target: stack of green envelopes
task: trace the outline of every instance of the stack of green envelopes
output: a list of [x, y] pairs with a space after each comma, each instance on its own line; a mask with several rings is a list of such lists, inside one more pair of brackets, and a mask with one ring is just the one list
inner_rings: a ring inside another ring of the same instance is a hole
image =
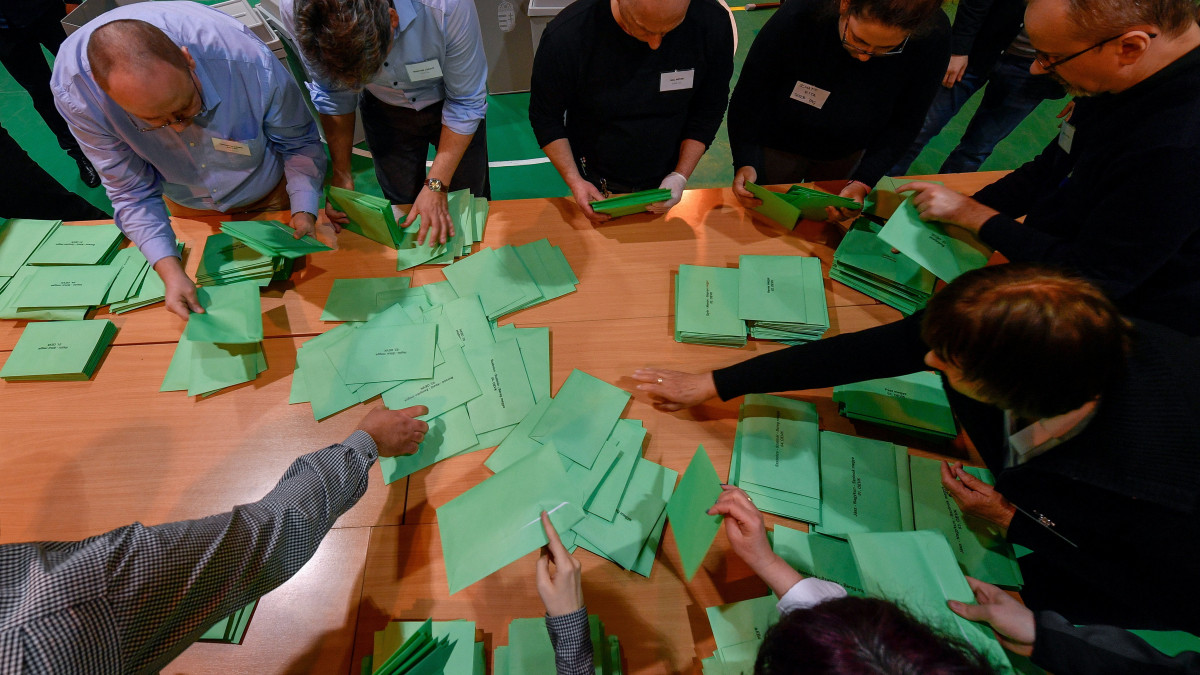
[[830, 323], [820, 262], [819, 258], [802, 256], [772, 256], [742, 255], [740, 261], [738, 317], [748, 322], [750, 336], [757, 338], [796, 344], [819, 339], [829, 329]]
[[840, 414], [852, 419], [866, 421], [895, 428], [927, 438], [944, 439], [957, 437], [956, 423], [939, 375], [927, 370], [892, 378], [885, 378], [838, 386], [833, 389], [832, 399], [838, 406]]
[[116, 326], [109, 320], [75, 320], [28, 324], [0, 372], [0, 377], [9, 382], [38, 380], [57, 381], [86, 380], [91, 378], [105, 351], [112, 342], [117, 332]]
[[[110, 313], [119, 314], [149, 306], [165, 300], [165, 285], [159, 275], [148, 265], [148, 261], [139, 253], [134, 257], [126, 258], [117, 279], [113, 284], [114, 288], [120, 285], [125, 298], [121, 301], [111, 288], [107, 300], [110, 304], [109, 309]], [[123, 284], [130, 276], [134, 276], [128, 291], [124, 291]], [[184, 243], [177, 243], [177, 252], [182, 259], [184, 252]]]
[[742, 347], [747, 343], [747, 323], [738, 317], [739, 287], [740, 273], [738, 269], [681, 265], [676, 279], [675, 340], [679, 342], [734, 347]]
[[285, 279], [290, 276], [294, 265], [294, 258], [265, 253], [226, 232], [209, 235], [206, 241], [196, 276], [197, 285], [210, 286], [233, 284], [252, 280], [259, 286], [265, 286], [274, 280]]
[[33, 265], [101, 265], [107, 263], [124, 242], [124, 236], [115, 224], [70, 226], [60, 225], [52, 231], [29, 257], [26, 264]]
[[255, 600], [244, 607], [237, 610], [227, 617], [217, 622], [198, 638], [201, 641], [217, 642], [231, 644], [241, 644], [250, 620], [259, 600]]
[[[443, 621], [425, 621], [390, 621], [383, 630], [374, 632], [373, 654], [364, 657], [361, 671], [363, 675], [399, 673], [433, 673], [449, 675], [486, 675], [484, 643], [476, 638], [476, 624], [465, 620]], [[446, 648], [440, 645], [449, 645], [449, 655], [445, 656]]]
[[574, 292], [579, 282], [561, 250], [544, 239], [529, 244], [496, 248], [483, 248], [473, 254], [446, 267], [443, 272], [458, 296], [478, 294], [489, 320]]
[[948, 284], [963, 273], [986, 265], [991, 254], [991, 250], [960, 228], [947, 229], [940, 223], [923, 221], [910, 198], [904, 200], [879, 232], [878, 237], [881, 241], [895, 248]]
[[589, 202], [595, 212], [608, 215], [614, 218], [638, 213], [645, 212], [648, 205], [671, 199], [671, 190], [663, 188], [657, 188]]
[[205, 312], [191, 314], [165, 375], [160, 391], [187, 391], [189, 395], [207, 395], [228, 387], [253, 380], [268, 367], [262, 350], [263, 328], [258, 285], [254, 281], [234, 284], [199, 288], [196, 293]]
[[119, 272], [117, 267], [105, 264], [92, 265], [70, 265], [28, 266], [21, 268], [5, 293], [6, 305], [0, 313], [0, 317], [23, 319], [82, 319], [90, 309], [103, 303]]
[[747, 181], [744, 186], [752, 195], [760, 200], [762, 204], [752, 209], [772, 222], [787, 230], [793, 230], [801, 215], [801, 209], [784, 198], [782, 194], [774, 192], [754, 183]]
[[851, 596], [866, 596], [865, 590], [849, 544], [846, 540], [814, 532], [803, 532], [777, 524], [773, 527], [772, 550], [792, 567], [808, 577], [815, 577], [842, 585]]
[[397, 253], [397, 270], [404, 270], [423, 264], [445, 265], [470, 254], [474, 244], [482, 240], [490, 204], [486, 199], [474, 196], [466, 189], [450, 193], [447, 198], [449, 214], [454, 225], [454, 234], [443, 244], [431, 245], [429, 238], [423, 245], [417, 242], [421, 224], [420, 215], [413, 223], [403, 230]]
[[399, 248], [403, 235], [388, 199], [329, 185], [326, 192], [326, 198], [333, 208], [346, 214], [350, 221], [344, 225], [345, 229], [394, 249]]
[[12, 277], [17, 274], [18, 269], [24, 265], [33, 253], [52, 232], [61, 225], [61, 221], [24, 219], [0, 219], [0, 289]]
[[936, 279], [933, 274], [902, 253], [894, 253], [891, 245], [879, 239], [878, 232], [882, 227], [860, 218], [846, 234], [835, 253], [829, 277], [909, 315], [924, 307], [933, 292]]
[[766, 512], [812, 523], [820, 523], [821, 513], [819, 416], [813, 404], [771, 395], [753, 394], [746, 396], [740, 410], [729, 474], [729, 482], [740, 487], [750, 495], [759, 509]]
[[715, 639], [716, 649], [711, 657], [701, 660], [703, 675], [740, 675], [753, 673], [758, 651], [769, 628], [779, 621], [780, 615], [777, 606], [778, 598], [772, 594], [763, 597], [707, 608], [706, 613]]
[[264, 255], [294, 259], [313, 253], [333, 250], [312, 236], [306, 236], [299, 239], [295, 238], [293, 229], [279, 221], [268, 220], [266, 221], [229, 221], [221, 224], [221, 231], [232, 236]]
[[850, 198], [838, 196], [824, 191], [799, 185], [793, 185], [782, 197], [799, 209], [803, 218], [818, 221], [826, 220], [828, 216], [827, 207], [833, 207], [855, 211], [862, 209], [862, 204]]
[[[495, 647], [494, 654], [493, 675], [518, 675], [551, 674], [556, 672], [554, 650], [547, 631], [544, 617], [513, 619], [508, 628], [508, 645]], [[603, 623], [596, 615], [589, 615], [589, 636], [593, 649], [594, 673], [598, 675], [620, 675], [622, 671], [620, 642], [617, 636], [607, 634]]]

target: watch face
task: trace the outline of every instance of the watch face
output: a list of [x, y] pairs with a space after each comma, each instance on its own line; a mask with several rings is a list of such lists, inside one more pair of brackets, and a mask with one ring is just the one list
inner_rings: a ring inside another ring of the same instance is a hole
[[432, 191], [436, 192], [440, 192], [444, 191], [444, 185], [442, 181], [438, 179], [427, 179], [424, 184]]

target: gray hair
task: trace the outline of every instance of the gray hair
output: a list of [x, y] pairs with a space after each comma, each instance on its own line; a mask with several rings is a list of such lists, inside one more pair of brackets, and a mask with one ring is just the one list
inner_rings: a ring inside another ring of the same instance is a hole
[[95, 29], [89, 37], [86, 51], [93, 78], [100, 87], [107, 91], [109, 75], [117, 68], [137, 70], [146, 70], [160, 63], [165, 63], [185, 72], [189, 71], [189, 64], [181, 49], [158, 27], [141, 20], [123, 19], [109, 22]]
[[1197, 10], [1194, 0], [1068, 0], [1068, 16], [1074, 25], [1076, 36], [1084, 40], [1100, 40], [1120, 35], [1134, 27], [1145, 25], [1157, 27], [1165, 36], [1174, 37], [1186, 31], [1197, 19]]
[[362, 88], [379, 70], [389, 49], [392, 33], [389, 3], [385, 0], [299, 0], [295, 8], [295, 22], [298, 45], [306, 58], [322, 74], [338, 85], [357, 90]]

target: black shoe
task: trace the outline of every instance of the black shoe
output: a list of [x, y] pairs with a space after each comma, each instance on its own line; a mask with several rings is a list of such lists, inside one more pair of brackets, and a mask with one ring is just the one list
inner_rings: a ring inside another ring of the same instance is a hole
[[74, 158], [77, 163], [81, 180], [90, 188], [95, 188], [101, 184], [101, 179], [94, 167], [86, 157], [81, 155]]

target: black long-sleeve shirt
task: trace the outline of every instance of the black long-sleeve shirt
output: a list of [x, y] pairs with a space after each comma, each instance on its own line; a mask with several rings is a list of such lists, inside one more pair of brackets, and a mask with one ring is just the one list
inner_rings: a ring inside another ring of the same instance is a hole
[[[688, 138], [710, 146], [724, 117], [733, 65], [733, 34], [728, 12], [713, 0], [692, 0], [682, 23], [664, 36], [657, 50], [624, 32], [614, 18], [608, 0], [579, 0], [566, 8], [547, 26], [535, 56], [532, 75], [529, 118], [540, 147], [562, 138], [569, 139], [574, 159], [586, 158], [586, 178], [596, 183], [602, 178], [631, 190], [654, 189], [677, 165], [681, 143]], [[663, 90], [664, 73], [684, 77], [691, 70], [691, 87]]]
[[[1130, 673], [1164, 675], [1200, 674], [1200, 652], [1186, 651], [1174, 656], [1167, 656], [1133, 633], [1113, 626], [1076, 626], [1055, 612], [1045, 611], [1036, 613], [1036, 635], [1031, 662], [1058, 675], [1124, 675]], [[1114, 586], [1120, 587], [1123, 580], [1114, 580]]]
[[[936, 12], [923, 30], [910, 37], [901, 54], [858, 61], [842, 47], [836, 0], [791, 0], [782, 5], [760, 31], [749, 51], [730, 102], [728, 125], [734, 167], [753, 166], [760, 174], [763, 169], [763, 146], [817, 160], [837, 160], [866, 149], [853, 178], [873, 186], [908, 148], [918, 133], [943, 76], [949, 57], [949, 22], [943, 11]], [[821, 108], [792, 98], [799, 82], [829, 92]]]
[[[1078, 99], [1070, 122], [1076, 127], [1069, 154], [1056, 139], [1035, 159], [974, 195], [977, 200], [1001, 212], [982, 226], [979, 238], [1014, 262], [1039, 262], [1072, 268], [1099, 283], [1127, 314], [1166, 325], [1191, 335], [1200, 334], [1200, 217], [1194, 197], [1200, 184], [1200, 51], [1198, 47], [1147, 79], [1123, 92]], [[1014, 219], [1026, 215], [1023, 225]]]

